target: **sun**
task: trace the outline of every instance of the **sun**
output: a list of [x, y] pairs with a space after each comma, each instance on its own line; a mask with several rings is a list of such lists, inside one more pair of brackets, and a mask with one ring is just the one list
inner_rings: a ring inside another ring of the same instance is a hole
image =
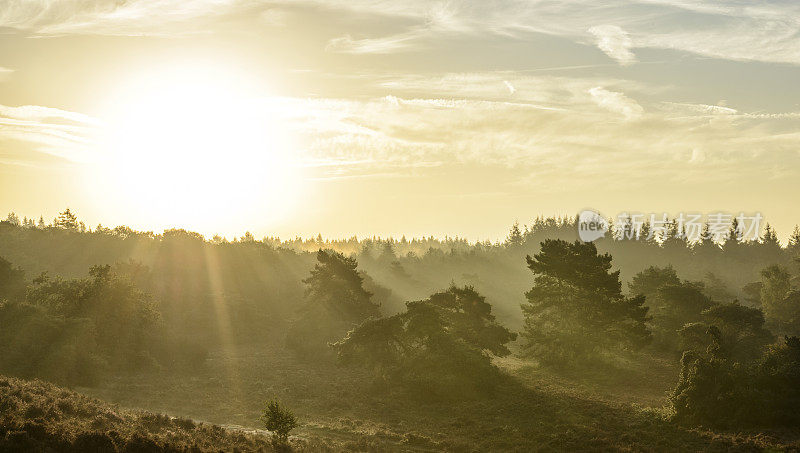
[[237, 74], [211, 66], [195, 65], [180, 65], [149, 72], [126, 87], [123, 95], [115, 100], [103, 145], [105, 157], [102, 171], [110, 178], [108, 183], [115, 187], [117, 198], [154, 228], [186, 226], [206, 231], [230, 231], [247, 228], [248, 222], [268, 224], [284, 216], [296, 202], [301, 184], [294, 149], [281, 119], [269, 105], [269, 99], [253, 88], [254, 84]]

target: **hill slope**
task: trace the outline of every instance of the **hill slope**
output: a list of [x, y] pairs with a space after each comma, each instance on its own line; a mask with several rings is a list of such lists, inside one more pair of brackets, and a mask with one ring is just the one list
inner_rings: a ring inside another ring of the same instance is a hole
[[189, 419], [172, 417], [144, 412], [121, 410], [95, 399], [43, 382], [0, 377], [0, 451], [129, 451], [133, 452], [158, 451], [272, 451], [269, 435], [234, 431], [213, 424], [197, 423]]
[[[113, 384], [85, 391], [128, 407], [148, 408], [218, 422], [256, 426], [266, 388], [295, 410], [301, 423], [291, 444], [298, 451], [605, 451], [612, 450], [633, 451], [676, 450], [693, 451], [754, 451], [766, 449], [791, 450], [800, 448], [798, 433], [737, 434], [685, 428], [665, 420], [657, 411], [621, 402], [616, 398], [578, 390], [572, 379], [517, 370], [490, 398], [438, 401], [391, 390], [382, 396], [364, 390], [369, 383], [336, 367], [321, 365], [313, 370], [284, 355], [264, 351], [239, 360], [242, 388], [235, 389], [223, 384], [222, 369], [201, 371], [195, 379], [164, 375], [119, 377]], [[200, 451], [272, 451], [267, 432], [253, 429], [233, 429], [207, 423], [132, 410], [122, 410], [101, 401], [47, 383], [0, 377], [0, 451], [49, 448], [66, 452], [76, 445], [86, 452], [86, 445], [105, 445], [123, 451], [187, 450]]]

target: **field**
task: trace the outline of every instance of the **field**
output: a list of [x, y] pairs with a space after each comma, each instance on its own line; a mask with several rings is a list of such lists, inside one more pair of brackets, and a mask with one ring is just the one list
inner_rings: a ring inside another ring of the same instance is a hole
[[424, 451], [431, 450], [464, 451], [610, 450], [643, 451], [663, 450], [744, 451], [800, 448], [800, 432], [783, 432], [748, 434], [683, 428], [665, 420], [666, 393], [676, 372], [674, 364], [639, 357], [640, 361], [610, 364], [608, 372], [567, 371], [557, 374], [516, 358], [501, 359], [498, 364], [511, 375], [491, 397], [449, 401], [435, 400], [394, 389], [375, 391], [368, 377], [330, 363], [305, 365], [279, 347], [259, 347], [242, 347], [230, 356], [219, 351], [211, 355], [207, 365], [189, 377], [160, 373], [111, 379], [101, 387], [80, 389], [87, 394], [127, 407], [139, 407], [239, 429], [255, 429], [259, 427], [258, 417], [266, 399], [276, 397], [294, 410], [300, 421], [296, 436], [311, 443], [356, 451]]

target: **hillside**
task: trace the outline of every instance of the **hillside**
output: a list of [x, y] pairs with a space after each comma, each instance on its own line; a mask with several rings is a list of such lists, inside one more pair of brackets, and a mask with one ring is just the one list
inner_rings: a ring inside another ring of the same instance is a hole
[[[217, 450], [272, 451], [265, 431], [256, 430], [263, 397], [274, 393], [296, 410], [301, 424], [291, 441], [296, 451], [469, 451], [624, 450], [745, 451], [800, 448], [799, 433], [781, 432], [765, 434], [720, 433], [701, 429], [687, 429], [666, 421], [660, 410], [644, 408], [628, 401], [651, 401], [659, 390], [641, 385], [644, 370], [633, 371], [632, 380], [641, 384], [626, 397], [596, 391], [597, 384], [618, 386], [620, 394], [625, 383], [594, 376], [576, 377], [550, 374], [527, 368], [517, 369], [514, 363], [500, 364], [512, 374], [492, 397], [442, 401], [391, 389], [379, 396], [362, 390], [371, 384], [358, 374], [337, 372], [338, 367], [318, 364], [312, 368], [276, 351], [240, 351], [236, 372], [241, 386], [222, 385], [231, 375], [224, 357], [213, 353], [210, 363], [216, 363], [192, 378], [162, 375], [120, 377], [99, 388], [80, 390], [127, 407], [145, 407], [183, 416], [175, 417], [125, 409], [47, 383], [0, 377], [0, 405], [2, 412], [1, 447], [33, 449], [48, 447], [61, 451], [90, 442], [115, 447], [122, 451], [138, 451], [157, 446], [161, 449], [204, 451]], [[243, 428], [196, 422], [192, 419], [240, 424]]]

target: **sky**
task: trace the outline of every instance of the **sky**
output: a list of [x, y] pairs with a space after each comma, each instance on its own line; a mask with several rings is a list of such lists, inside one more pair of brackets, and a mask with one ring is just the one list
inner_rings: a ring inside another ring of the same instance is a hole
[[126, 225], [145, 231], [181, 226], [208, 235], [240, 236], [248, 230], [259, 236], [460, 236], [473, 240], [502, 239], [513, 221], [528, 223], [538, 215], [571, 215], [590, 207], [610, 217], [622, 213], [761, 213], [785, 239], [800, 219], [800, 4], [795, 1], [528, 1], [194, 0], [4, 0], [0, 5], [0, 212], [50, 219], [67, 206], [89, 225]]

